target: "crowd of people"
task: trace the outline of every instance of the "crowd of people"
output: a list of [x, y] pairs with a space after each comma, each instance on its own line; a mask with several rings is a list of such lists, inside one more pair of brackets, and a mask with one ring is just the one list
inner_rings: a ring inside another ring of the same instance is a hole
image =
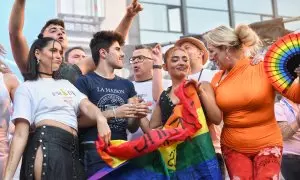
[[[90, 42], [91, 58], [82, 47], [69, 47], [64, 22], [59, 19], [50, 19], [44, 26], [31, 46], [27, 44], [23, 31], [26, 0], [15, 0], [9, 22], [9, 35], [13, 57], [24, 78], [24, 82], [20, 83], [5, 64], [0, 60], [0, 177], [5, 180], [18, 179], [86, 179], [107, 166], [106, 162], [99, 155], [95, 143], [99, 136], [109, 146], [111, 140], [122, 140], [133, 141], [154, 129], [162, 129], [178, 104], [182, 103], [175, 93], [179, 86], [191, 84], [196, 89], [204, 111], [206, 121], [201, 126], [208, 126], [213, 147], [218, 161], [216, 171], [220, 171], [223, 179], [227, 177], [234, 180], [263, 179], [280, 179], [280, 173], [286, 180], [293, 180], [300, 177], [300, 95], [300, 66], [294, 70], [297, 76], [290, 88], [282, 94], [283, 98], [275, 103], [276, 92], [269, 81], [264, 69], [263, 58], [259, 51], [262, 47], [261, 39], [248, 25], [238, 25], [235, 29], [222, 25], [211, 30], [203, 36], [203, 41], [192, 37], [185, 37], [179, 40], [163, 54], [160, 44], [151, 45], [137, 45], [129, 60], [133, 74], [133, 81], [117, 76], [114, 70], [124, 68], [124, 57], [123, 46], [133, 20], [143, 8], [137, 0], [132, 1], [119, 25], [114, 31], [102, 30], [94, 34]], [[218, 70], [204, 68], [210, 60], [217, 64]], [[170, 80], [163, 79], [163, 70], [168, 72]], [[0, 55], [6, 54], [4, 48], [0, 45]], [[194, 154], [185, 154], [186, 157]]]

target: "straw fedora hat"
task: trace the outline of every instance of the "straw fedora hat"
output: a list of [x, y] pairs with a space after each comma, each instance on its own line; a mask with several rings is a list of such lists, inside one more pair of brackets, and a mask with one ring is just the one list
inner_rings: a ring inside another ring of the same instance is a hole
[[204, 56], [203, 57], [203, 65], [207, 62], [209, 54], [208, 56], [208, 53], [207, 48], [205, 46], [203, 42], [198, 39], [197, 39], [193, 37], [186, 37], [181, 39], [180, 38], [177, 42], [176, 40], [175, 46], [181, 46], [183, 43], [188, 42], [194, 45], [199, 48], [199, 49], [203, 51]]

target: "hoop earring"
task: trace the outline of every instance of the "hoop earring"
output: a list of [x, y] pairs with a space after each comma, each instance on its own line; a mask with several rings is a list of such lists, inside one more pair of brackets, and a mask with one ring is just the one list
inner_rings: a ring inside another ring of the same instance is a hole
[[39, 58], [38, 60], [37, 58], [37, 64], [41, 63], [40, 62]]

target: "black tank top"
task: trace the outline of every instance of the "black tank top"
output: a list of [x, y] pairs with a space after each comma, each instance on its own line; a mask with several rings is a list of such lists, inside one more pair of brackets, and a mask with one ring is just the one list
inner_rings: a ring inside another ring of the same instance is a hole
[[165, 92], [164, 90], [160, 96], [159, 103], [159, 104], [161, 111], [161, 112], [162, 125], [166, 125], [165, 124], [173, 112], [173, 110], [175, 106], [171, 100], [168, 94], [171, 90], [171, 87], [169, 87]]

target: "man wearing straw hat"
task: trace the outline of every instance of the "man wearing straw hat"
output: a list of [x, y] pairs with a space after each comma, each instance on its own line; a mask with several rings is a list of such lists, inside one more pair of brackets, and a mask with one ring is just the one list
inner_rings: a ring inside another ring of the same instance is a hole
[[[207, 50], [203, 42], [193, 37], [184, 37], [176, 42], [175, 45], [180, 47], [186, 50], [189, 56], [191, 64], [191, 75], [189, 75], [189, 79], [193, 79], [199, 82], [207, 81], [210, 82], [218, 70], [216, 70], [204, 69], [204, 65], [207, 63], [209, 55]], [[209, 128], [214, 147], [218, 158], [220, 168], [222, 172], [222, 173], [224, 177], [225, 172], [225, 168], [223, 159], [221, 153], [220, 141], [220, 137], [222, 126], [223, 125], [215, 125], [211, 124]]]
[[203, 42], [193, 37], [186, 37], [179, 40], [175, 43], [175, 46], [179, 46], [186, 50], [189, 56], [191, 64], [191, 74], [189, 77], [190, 79], [194, 79], [200, 82], [202, 81], [206, 81], [210, 82], [214, 75], [217, 71], [213, 71], [208, 69], [204, 69], [204, 65], [208, 62], [208, 52]]

